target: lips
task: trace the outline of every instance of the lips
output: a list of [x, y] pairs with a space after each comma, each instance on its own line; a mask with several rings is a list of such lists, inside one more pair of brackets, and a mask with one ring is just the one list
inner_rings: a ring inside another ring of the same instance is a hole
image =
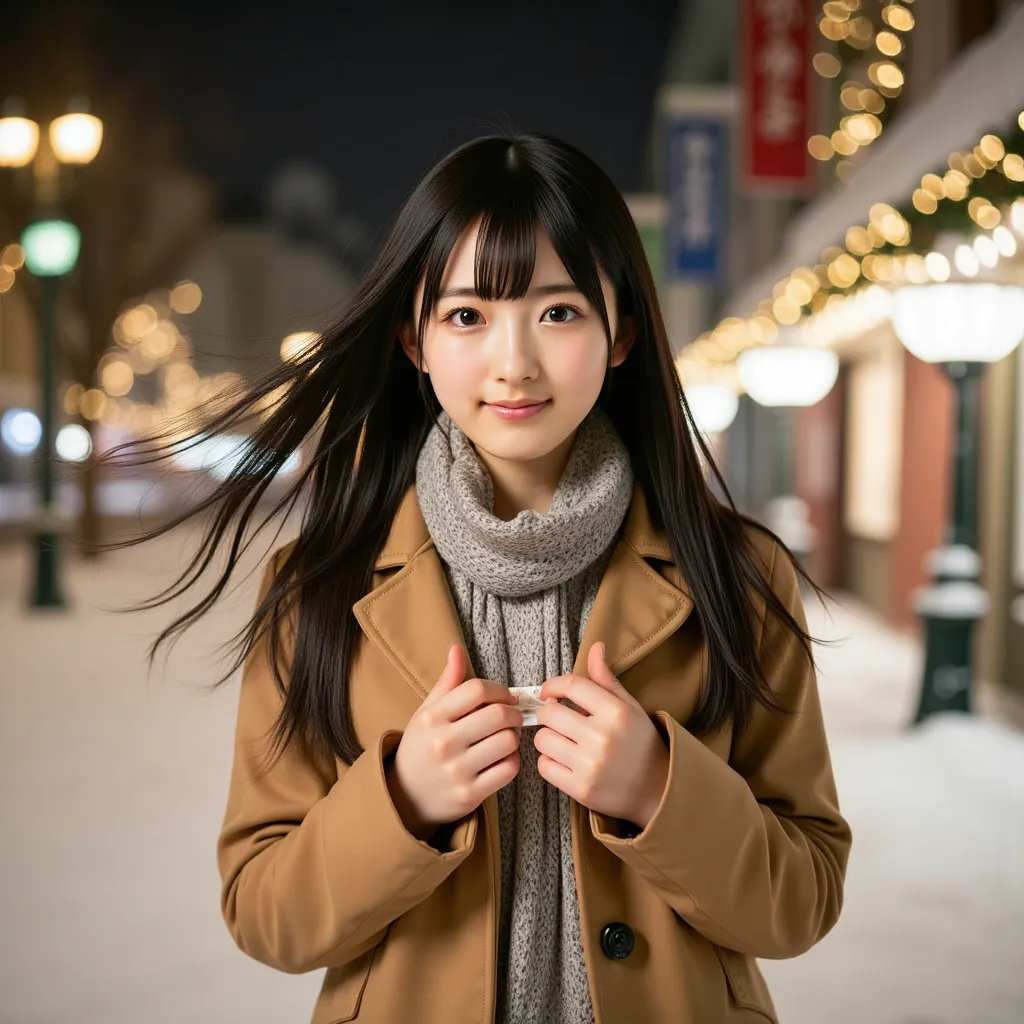
[[521, 420], [533, 417], [545, 409], [551, 400], [538, 401], [534, 400], [515, 400], [514, 402], [484, 403], [495, 415], [504, 420]]

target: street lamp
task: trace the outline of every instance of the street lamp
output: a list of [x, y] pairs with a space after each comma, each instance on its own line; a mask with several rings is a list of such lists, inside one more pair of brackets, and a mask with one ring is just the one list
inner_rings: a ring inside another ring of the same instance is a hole
[[85, 165], [96, 157], [102, 142], [102, 122], [86, 110], [84, 101], [76, 98], [69, 106], [69, 112], [51, 121], [44, 137], [36, 123], [23, 115], [19, 100], [7, 100], [0, 117], [0, 166], [14, 168], [33, 167], [33, 213], [20, 238], [28, 271], [39, 281], [39, 304], [41, 438], [39, 460], [39, 506], [34, 524], [35, 584], [31, 602], [33, 607], [62, 607], [65, 603], [58, 578], [61, 521], [54, 509], [53, 461], [56, 448], [55, 425], [55, 336], [60, 280], [74, 269], [80, 251], [81, 237], [78, 228], [63, 215], [60, 205], [60, 165]]
[[793, 456], [797, 408], [813, 406], [830, 392], [838, 377], [839, 359], [832, 349], [782, 344], [750, 349], [742, 353], [737, 360], [737, 370], [741, 386], [759, 405], [777, 409], [777, 429], [774, 496], [764, 514], [772, 528], [798, 557], [805, 558], [813, 551], [816, 532], [809, 520], [809, 510], [805, 502], [795, 495], [795, 470]]
[[895, 332], [907, 349], [919, 359], [940, 365], [952, 383], [956, 429], [953, 455], [950, 518], [943, 546], [928, 554], [927, 565], [932, 582], [914, 594], [914, 608], [924, 622], [926, 663], [915, 724], [938, 711], [969, 711], [972, 676], [971, 640], [974, 624], [988, 614], [989, 596], [978, 582], [982, 563], [975, 547], [977, 530], [977, 422], [980, 382], [985, 366], [1010, 354], [1024, 337], [1024, 288], [991, 282], [954, 282], [903, 287], [894, 292], [892, 320]]

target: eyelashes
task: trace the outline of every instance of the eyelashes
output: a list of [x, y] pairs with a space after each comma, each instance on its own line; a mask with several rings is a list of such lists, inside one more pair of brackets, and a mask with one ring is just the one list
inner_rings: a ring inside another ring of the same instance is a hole
[[[462, 312], [469, 312], [480, 316], [479, 311], [471, 307], [463, 306], [456, 306], [447, 312], [440, 318], [442, 323], [451, 323], [456, 329], [468, 330], [480, 324], [461, 324], [456, 322], [454, 318]], [[550, 306], [545, 309], [542, 317], [554, 310], [565, 310], [570, 312], [574, 315], [567, 320], [546, 321], [547, 323], [560, 324], [572, 323], [586, 315], [579, 308], [569, 303], [558, 303]]]

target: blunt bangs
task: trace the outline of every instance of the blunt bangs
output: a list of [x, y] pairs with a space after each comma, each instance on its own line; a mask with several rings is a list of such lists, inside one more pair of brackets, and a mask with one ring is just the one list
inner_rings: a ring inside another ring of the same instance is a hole
[[[611, 345], [610, 324], [601, 286], [602, 261], [591, 236], [597, 210], [587, 210], [587, 191], [558, 167], [533, 160], [520, 143], [501, 141], [489, 160], [481, 160], [479, 147], [458, 171], [460, 200], [444, 209], [428, 242], [423, 262], [424, 296], [418, 326], [420, 340], [438, 300], [445, 268], [459, 239], [475, 221], [480, 220], [474, 259], [474, 290], [485, 301], [521, 299], [527, 294], [534, 273], [536, 257], [536, 231], [539, 226], [547, 235], [572, 281], [599, 314]], [[616, 285], [616, 275], [605, 269], [603, 274]], [[458, 162], [457, 150], [452, 163]]]

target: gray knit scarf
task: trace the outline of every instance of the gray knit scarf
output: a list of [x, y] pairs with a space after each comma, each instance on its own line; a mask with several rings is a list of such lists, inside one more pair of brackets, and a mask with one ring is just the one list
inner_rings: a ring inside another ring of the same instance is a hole
[[[540, 685], [546, 678], [571, 672], [597, 589], [632, 499], [633, 478], [629, 454], [608, 416], [595, 407], [582, 423], [546, 516], [528, 509], [506, 522], [493, 515], [493, 481], [469, 440], [444, 412], [433, 426], [418, 457], [416, 477], [417, 496], [424, 519], [443, 563], [476, 674], [512, 686]], [[594, 1019], [583, 953], [571, 845], [569, 797], [539, 776], [533, 728], [525, 727], [521, 733], [519, 774], [498, 792], [502, 864], [496, 1024], [592, 1024]]]

